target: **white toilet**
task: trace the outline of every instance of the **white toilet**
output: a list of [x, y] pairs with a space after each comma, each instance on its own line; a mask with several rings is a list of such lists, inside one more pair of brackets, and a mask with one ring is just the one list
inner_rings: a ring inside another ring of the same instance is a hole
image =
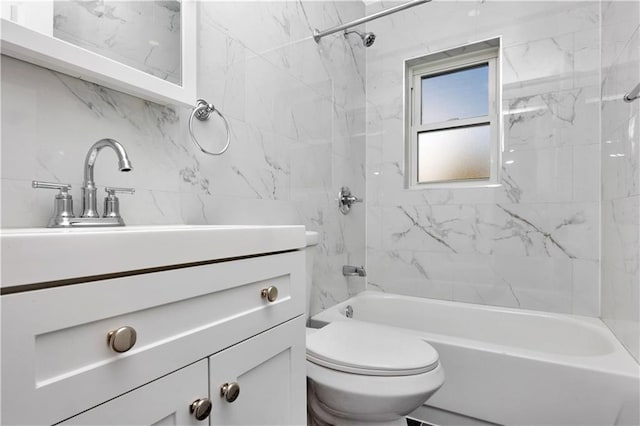
[[[346, 320], [332, 323], [318, 330], [307, 329], [307, 371], [309, 424], [324, 426], [379, 425], [407, 425], [404, 417], [422, 405], [444, 382], [444, 372], [439, 363], [438, 353], [431, 345], [415, 336], [397, 331], [389, 327], [344, 318]], [[318, 233], [307, 232], [306, 264], [307, 268], [307, 315], [310, 307], [310, 292], [313, 263], [314, 247], [318, 242]]]

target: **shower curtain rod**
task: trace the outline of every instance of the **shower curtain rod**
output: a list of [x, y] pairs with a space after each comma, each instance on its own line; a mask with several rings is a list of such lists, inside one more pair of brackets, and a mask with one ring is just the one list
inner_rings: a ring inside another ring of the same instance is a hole
[[636, 87], [624, 96], [624, 101], [628, 103], [632, 102], [637, 99], [640, 99], [640, 82], [639, 84], [635, 86]]
[[406, 3], [377, 12], [371, 15], [366, 16], [341, 25], [336, 26], [321, 32], [317, 29], [314, 30], [313, 37], [316, 42], [319, 42], [322, 37], [353, 27], [372, 20], [377, 19], [396, 12], [431, 1], [432, 0], [413, 0]]

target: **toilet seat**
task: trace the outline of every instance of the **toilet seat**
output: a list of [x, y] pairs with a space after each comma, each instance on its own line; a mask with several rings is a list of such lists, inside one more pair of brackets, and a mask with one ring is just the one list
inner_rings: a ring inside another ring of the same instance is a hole
[[341, 372], [369, 376], [408, 376], [426, 373], [438, 367], [438, 353], [430, 344], [414, 336], [382, 326], [355, 320], [333, 322], [314, 333], [307, 335], [307, 360], [317, 365]]

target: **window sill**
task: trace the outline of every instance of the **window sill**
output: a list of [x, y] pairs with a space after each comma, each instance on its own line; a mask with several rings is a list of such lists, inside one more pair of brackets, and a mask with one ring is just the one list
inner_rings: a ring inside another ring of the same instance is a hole
[[444, 189], [442, 190], [457, 189], [469, 189], [492, 188], [498, 188], [503, 186], [502, 184], [495, 182], [486, 182], [453, 182], [433, 183], [415, 184], [405, 188], [407, 190], [437, 190]]

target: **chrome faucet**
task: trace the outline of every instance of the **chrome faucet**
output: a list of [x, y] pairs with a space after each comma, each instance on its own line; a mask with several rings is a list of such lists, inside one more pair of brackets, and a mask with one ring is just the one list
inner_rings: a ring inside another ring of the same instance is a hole
[[96, 188], [94, 180], [94, 166], [98, 155], [101, 149], [108, 147], [112, 148], [116, 153], [118, 157], [118, 167], [120, 171], [125, 172], [132, 170], [132, 167], [126, 151], [120, 143], [112, 139], [105, 138], [98, 141], [90, 148], [85, 159], [84, 168], [84, 179], [82, 189], [82, 218], [98, 218]]
[[84, 180], [82, 188], [82, 212], [81, 217], [75, 217], [73, 210], [73, 200], [69, 191], [72, 186], [68, 184], [34, 181], [32, 183], [33, 188], [57, 189], [61, 192], [55, 196], [54, 213], [49, 222], [48, 227], [59, 227], [63, 228], [76, 227], [125, 226], [125, 224], [119, 212], [119, 201], [115, 193], [128, 193], [132, 194], [136, 191], [132, 188], [121, 188], [105, 187], [106, 195], [104, 202], [104, 212], [101, 218], [97, 211], [96, 186], [94, 180], [94, 166], [100, 150], [106, 147], [112, 148], [118, 156], [118, 169], [124, 172], [132, 170], [132, 166], [125, 149], [120, 143], [112, 139], [101, 139], [92, 145], [85, 159], [84, 168]]

